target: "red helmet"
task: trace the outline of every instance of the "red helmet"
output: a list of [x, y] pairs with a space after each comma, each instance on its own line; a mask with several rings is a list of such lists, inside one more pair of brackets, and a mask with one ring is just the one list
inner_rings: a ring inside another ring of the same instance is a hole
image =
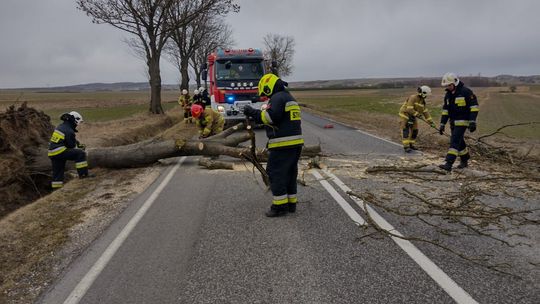
[[200, 116], [204, 110], [202, 106], [197, 104], [195, 104], [191, 106], [191, 111], [192, 117], [196, 118], [196, 119], [200, 117]]

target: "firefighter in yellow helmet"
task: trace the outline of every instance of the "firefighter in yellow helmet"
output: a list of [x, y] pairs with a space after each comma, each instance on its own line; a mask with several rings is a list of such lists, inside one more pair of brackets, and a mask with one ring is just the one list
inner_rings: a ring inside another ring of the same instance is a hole
[[224, 119], [222, 115], [216, 111], [211, 108], [204, 108], [199, 104], [193, 104], [191, 107], [191, 113], [194, 119], [199, 130], [199, 138], [204, 138], [218, 134], [222, 132], [224, 127]]
[[267, 108], [263, 110], [257, 110], [248, 105], [244, 109], [244, 114], [257, 122], [265, 124], [268, 140], [267, 147], [269, 151], [269, 155], [266, 170], [269, 177], [273, 200], [270, 210], [266, 212], [266, 216], [271, 217], [281, 216], [296, 211], [297, 199], [297, 187], [298, 163], [304, 141], [302, 137], [300, 107], [292, 95], [286, 89], [287, 83], [273, 74], [265, 74], [258, 83], [258, 91], [260, 96], [270, 97]]
[[426, 100], [427, 96], [431, 95], [431, 88], [425, 85], [423, 85], [417, 89], [417, 94], [411, 95], [402, 105], [399, 112], [402, 141], [405, 152], [410, 152], [417, 149], [415, 145], [418, 134], [418, 118], [422, 117], [435, 129], [435, 125], [426, 106]]

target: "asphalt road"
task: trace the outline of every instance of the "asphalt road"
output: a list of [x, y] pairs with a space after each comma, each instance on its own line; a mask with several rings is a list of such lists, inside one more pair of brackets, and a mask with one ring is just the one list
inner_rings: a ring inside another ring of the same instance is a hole
[[[455, 303], [539, 303], [540, 296], [535, 286], [478, 267], [435, 249], [388, 238], [365, 242], [359, 242], [360, 228], [357, 224], [365, 218], [361, 207], [345, 194], [346, 187], [374, 187], [378, 185], [339, 176], [334, 179], [321, 170], [305, 173], [309, 187], [299, 187], [299, 204], [297, 213], [280, 218], [267, 218], [262, 214], [270, 206], [271, 193], [265, 191], [256, 175], [249, 170], [211, 171], [198, 169], [196, 156], [171, 161], [171, 165], [151, 187], [135, 200], [116, 222], [76, 261], [53, 288], [41, 299], [40, 303]], [[337, 158], [371, 158], [403, 156], [402, 148], [398, 145], [336, 123], [332, 129], [323, 128], [329, 121], [304, 113], [303, 128], [307, 144], [321, 144], [323, 150]], [[399, 225], [398, 220], [388, 217], [382, 214], [381, 225]], [[263, 131], [257, 133], [259, 143], [265, 143]], [[482, 244], [466, 244], [462, 246], [482, 246]]]

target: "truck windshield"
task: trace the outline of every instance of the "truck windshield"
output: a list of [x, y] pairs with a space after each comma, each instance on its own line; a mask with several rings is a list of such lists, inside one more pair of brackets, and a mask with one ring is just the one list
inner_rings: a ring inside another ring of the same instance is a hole
[[264, 70], [263, 67], [263, 62], [260, 60], [256, 61], [234, 60], [228, 60], [224, 61], [217, 61], [216, 68], [216, 80], [256, 80], [260, 79], [263, 75]]

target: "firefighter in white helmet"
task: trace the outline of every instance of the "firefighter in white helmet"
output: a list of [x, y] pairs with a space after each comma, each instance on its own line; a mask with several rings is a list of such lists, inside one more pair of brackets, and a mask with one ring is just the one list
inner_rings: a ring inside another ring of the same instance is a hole
[[206, 89], [202, 86], [199, 89], [200, 95], [205, 107], [210, 107], [211, 105], [211, 101], [208, 93]]
[[191, 98], [187, 89], [183, 89], [180, 96], [178, 100], [179, 105], [182, 107], [184, 114], [184, 121], [185, 123], [192, 122], [191, 115], [191, 102], [192, 104]]
[[426, 106], [426, 100], [427, 96], [431, 95], [431, 88], [425, 84], [417, 88], [417, 93], [412, 95], [404, 102], [399, 111], [400, 121], [400, 125], [403, 147], [406, 153], [417, 149], [415, 145], [418, 134], [418, 119], [423, 117], [431, 126], [435, 128], [435, 125]]
[[445, 163], [439, 166], [441, 168], [447, 171], [451, 171], [453, 164], [459, 155], [460, 163], [457, 168], [461, 169], [467, 167], [470, 156], [464, 137], [465, 133], [468, 128], [470, 132], [476, 131], [476, 121], [479, 110], [478, 101], [476, 96], [470, 88], [465, 87], [462, 81], [453, 73], [446, 73], [442, 78], [441, 85], [446, 88], [439, 131], [440, 135], [444, 134], [445, 126], [448, 121], [450, 122], [451, 135], [450, 146], [445, 159]]
[[51, 186], [53, 190], [63, 187], [65, 165], [68, 159], [74, 161], [79, 178], [94, 177], [88, 173], [88, 165], [86, 158], [85, 145], [82, 145], [76, 138], [77, 126], [79, 126], [83, 121], [82, 115], [75, 111], [70, 111], [72, 112], [62, 114], [60, 118], [63, 122], [59, 125], [56, 128], [51, 136], [48, 151], [48, 155], [52, 163], [52, 181]]

